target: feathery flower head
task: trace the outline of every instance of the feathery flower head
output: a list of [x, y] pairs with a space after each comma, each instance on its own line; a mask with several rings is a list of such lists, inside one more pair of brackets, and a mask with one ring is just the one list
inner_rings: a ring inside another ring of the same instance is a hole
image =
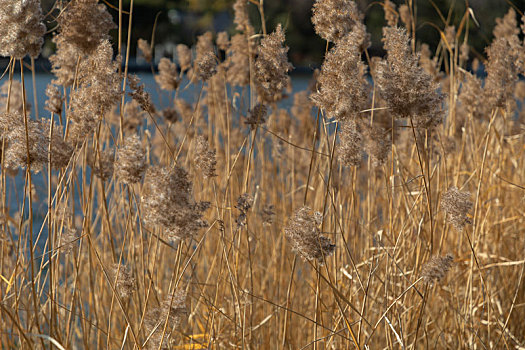
[[178, 44], [176, 47], [177, 56], [180, 68], [184, 72], [191, 68], [192, 57], [192, 53], [190, 48], [187, 46], [183, 44]]
[[[9, 112], [16, 113], [22, 115], [24, 114], [23, 107], [23, 91], [21, 82], [17, 80], [12, 80], [11, 89], [9, 94], [9, 80], [6, 80], [0, 89], [0, 108], [2, 112], [6, 110], [6, 108], [8, 101], [8, 94], [9, 96]], [[28, 114], [31, 110], [31, 105], [28, 100], [26, 93], [25, 107]]]
[[236, 34], [231, 39], [230, 44], [227, 50], [227, 57], [225, 62], [225, 66], [227, 71], [227, 81], [234, 86], [245, 86], [249, 84], [250, 70], [250, 50], [249, 45], [251, 45], [246, 36], [242, 34]]
[[[172, 330], [179, 327], [183, 317], [187, 312], [185, 304], [186, 296], [186, 292], [182, 290], [177, 290], [171, 295], [167, 296], [165, 300], [162, 301], [160, 306], [149, 311], [147, 313], [144, 320], [145, 329], [149, 339], [147, 343], [147, 349], [166, 349], [170, 346]], [[164, 327], [166, 321], [168, 326]], [[166, 328], [166, 332], [163, 331]]]
[[361, 132], [355, 120], [349, 119], [351, 120], [346, 120], [341, 123], [340, 140], [341, 142], [339, 154], [339, 159], [343, 165], [348, 166], [357, 166], [361, 164], [363, 149], [364, 151], [363, 137]]
[[94, 153], [88, 153], [87, 161], [92, 169], [93, 173], [103, 181], [108, 180], [113, 175], [114, 169], [114, 153], [111, 149], [107, 149], [98, 153], [95, 157]]
[[158, 65], [159, 74], [154, 76], [156, 81], [159, 85], [161, 89], [165, 90], [170, 91], [176, 90], [179, 84], [177, 69], [176, 65], [167, 58], [163, 57], [160, 61]]
[[263, 207], [262, 211], [261, 216], [263, 223], [263, 225], [271, 225], [274, 221], [275, 215], [276, 217], [275, 206], [272, 204], [268, 204]]
[[252, 28], [250, 21], [248, 13], [248, 0], [236, 0], [233, 6], [234, 12], [234, 22], [236, 25], [236, 29], [240, 31], [246, 32], [250, 32], [251, 26]]
[[45, 102], [45, 109], [49, 111], [58, 115], [61, 115], [62, 111], [62, 107], [64, 100], [64, 98], [60, 92], [57, 86], [52, 84], [48, 84], [45, 93], [48, 98]]
[[352, 0], [316, 0], [313, 6], [313, 13], [312, 20], [316, 33], [324, 39], [334, 43], [351, 31], [354, 25], [358, 22], [362, 22], [364, 16], [359, 10], [357, 4]]
[[284, 45], [285, 39], [285, 35], [280, 24], [279, 24], [274, 32], [263, 38], [258, 49], [258, 56], [255, 63], [255, 78], [257, 85], [257, 91], [260, 97], [263, 102], [276, 102], [283, 98], [282, 92], [287, 85], [289, 80], [288, 73], [293, 67], [288, 61], [287, 57], [288, 47]]
[[78, 87], [71, 92], [71, 108], [68, 110], [69, 116], [73, 122], [71, 132], [73, 139], [79, 144], [92, 133], [97, 123], [103, 115], [119, 102], [122, 95], [121, 86], [121, 76], [118, 72], [118, 67], [120, 63], [119, 59], [113, 61], [113, 50], [111, 44], [108, 40], [102, 40], [92, 53], [80, 62], [78, 69]]
[[[145, 113], [140, 105], [136, 100], [132, 99], [124, 104], [122, 126], [124, 134], [133, 133], [137, 132], [137, 128], [141, 126], [145, 117]], [[118, 114], [116, 115], [117, 121], [117, 125], [121, 124], [120, 123], [120, 115]]]
[[261, 125], [265, 123], [266, 122], [267, 108], [264, 104], [258, 104], [252, 108], [248, 113], [245, 123], [246, 124], [250, 125], [251, 129], [253, 130], [255, 129], [257, 125]]
[[139, 138], [136, 134], [125, 138], [123, 147], [119, 148], [117, 152], [117, 159], [115, 165], [115, 172], [117, 177], [125, 184], [132, 184], [137, 183], [142, 179], [147, 166], [146, 161], [146, 155]]
[[237, 226], [238, 228], [242, 227], [246, 225], [247, 214], [249, 210], [253, 205], [254, 199], [252, 195], [248, 193], [243, 193], [243, 194], [239, 196], [237, 200], [237, 205], [236, 203], [235, 208], [239, 210], [240, 212], [239, 216], [236, 219]]
[[77, 47], [83, 54], [89, 54], [97, 49], [101, 41], [110, 39], [108, 31], [116, 27], [105, 5], [98, 3], [98, 0], [76, 0], [69, 3], [66, 8], [57, 19], [60, 29], [59, 35], [67, 42]]
[[55, 35], [52, 39], [56, 46], [56, 52], [49, 57], [50, 62], [52, 63], [52, 71], [56, 78], [51, 82], [58, 86], [68, 87], [72, 85], [76, 76], [78, 57], [83, 56], [80, 50], [73, 44], [67, 41], [67, 39], [60, 35]]
[[149, 94], [144, 89], [144, 85], [140, 83], [140, 79], [135, 75], [128, 75], [128, 85], [132, 91], [128, 95], [132, 97], [136, 101], [137, 101], [143, 110], [151, 114], [155, 114], [155, 108], [152, 102]]
[[195, 152], [195, 164], [196, 168], [201, 170], [205, 178], [209, 178], [217, 176], [216, 171], [216, 166], [217, 162], [216, 157], [216, 150], [210, 150], [209, 144], [207, 138], [201, 135], [197, 137]]
[[444, 278], [452, 266], [454, 258], [452, 255], [448, 254], [444, 256], [434, 256], [423, 266], [420, 274], [424, 281], [432, 284], [439, 281]]
[[408, 31], [410, 31], [412, 26], [412, 18], [410, 9], [406, 4], [402, 4], [399, 8], [399, 12], [400, 18], [403, 24], [404, 24]]
[[171, 123], [175, 123], [179, 118], [180, 117], [178, 112], [177, 112], [176, 108], [172, 107], [167, 107], [161, 111], [162, 117], [167, 121]]
[[365, 147], [368, 153], [372, 160], [372, 164], [375, 166], [379, 166], [385, 164], [386, 160], [387, 160], [391, 150], [391, 133], [387, 131], [383, 128], [374, 124], [373, 126], [368, 126], [365, 131], [366, 138], [366, 142]]
[[43, 37], [45, 33], [46, 28], [42, 21], [43, 19], [41, 5], [39, 0], [3, 0], [0, 4], [0, 55], [5, 57], [10, 56], [16, 59], [21, 59], [28, 55], [35, 59], [40, 53], [44, 41]]
[[294, 215], [289, 221], [284, 230], [287, 237], [292, 245], [292, 250], [300, 255], [306, 260], [318, 260], [319, 263], [323, 263], [325, 258], [331, 255], [335, 249], [335, 246], [329, 239], [322, 235], [318, 226], [322, 224], [322, 214], [318, 212], [313, 213], [309, 207], [304, 206], [296, 211]]
[[69, 255], [75, 247], [79, 240], [79, 232], [73, 227], [69, 226], [65, 226], [62, 231], [60, 236], [59, 247], [61, 252], [66, 255]]
[[466, 108], [464, 109], [475, 118], [479, 120], [479, 119], [488, 118], [488, 113], [491, 113], [488, 110], [489, 107], [485, 99], [480, 98], [480, 96], [483, 96], [483, 92], [482, 81], [474, 75], [468, 72], [465, 72], [464, 79], [461, 85], [461, 89], [458, 96], [458, 100], [462, 108]]
[[178, 166], [171, 168], [160, 167], [156, 166], [148, 169], [146, 173], [143, 188], [142, 203], [144, 211], [144, 221], [150, 225], [159, 225], [164, 229], [167, 236], [173, 240], [185, 239], [193, 236], [202, 228], [208, 225], [206, 221], [202, 218], [203, 212], [209, 208], [209, 202], [195, 202], [192, 191], [192, 183], [186, 170]]
[[151, 47], [147, 40], [145, 40], [141, 38], [139, 38], [137, 42], [137, 46], [139, 51], [146, 62], [150, 63], [152, 60], [153, 56]]
[[4, 165], [8, 169], [26, 168], [29, 165], [32, 171], [36, 172], [41, 171], [48, 161], [48, 139], [44, 132], [44, 128], [40, 122], [28, 118], [27, 123], [27, 137], [26, 134], [26, 128], [23, 116], [17, 113], [3, 113], [0, 117], [0, 137], [5, 140], [6, 144]]
[[200, 79], [204, 81], [208, 81], [213, 75], [217, 73], [217, 60], [215, 55], [213, 51], [209, 51], [196, 59], [197, 69], [197, 75]]
[[119, 295], [121, 299], [126, 299], [130, 297], [135, 289], [135, 279], [132, 274], [130, 269], [124, 265], [120, 265], [116, 262], [111, 269], [110, 272], [111, 284], [115, 283], [115, 288]]
[[520, 30], [518, 24], [516, 17], [516, 13], [512, 6], [506, 14], [505, 14], [503, 18], [496, 18], [496, 24], [493, 30], [493, 34], [495, 38], [504, 38], [509, 39], [515, 36], [519, 35]]
[[465, 225], [471, 223], [471, 221], [467, 215], [472, 208], [473, 204], [470, 198], [470, 193], [466, 191], [459, 191], [457, 187], [451, 186], [446, 193], [444, 193], [441, 199], [441, 205], [442, 209], [446, 212], [448, 221], [453, 224], [453, 225], [458, 231], [462, 231]]
[[492, 109], [498, 107], [505, 107], [506, 103], [512, 99], [514, 88], [518, 79], [518, 73], [520, 73], [520, 66], [524, 63], [520, 61], [520, 56], [523, 49], [517, 50], [511, 41], [504, 37], [496, 38], [486, 50], [488, 58], [486, 65], [487, 76], [485, 80], [484, 93], [484, 97]]
[[418, 63], [418, 57], [412, 53], [409, 44], [409, 38], [404, 28], [384, 27], [383, 32], [383, 41], [388, 54], [387, 59], [378, 63], [375, 75], [376, 81], [381, 95], [395, 116], [403, 118], [412, 117], [417, 128], [429, 128], [437, 126], [442, 120], [442, 107], [443, 97], [439, 92], [439, 86], [433, 79]]
[[399, 15], [396, 10], [396, 4], [389, 0], [385, 0], [383, 4], [383, 8], [385, 15], [384, 15], [388, 26], [394, 27], [397, 26]]
[[359, 44], [356, 40], [356, 32], [352, 31], [340, 39], [332, 49], [328, 53], [324, 61], [319, 75], [317, 81], [320, 86], [317, 92], [313, 94], [311, 98], [316, 105], [324, 110], [327, 116], [339, 120], [347, 120], [352, 118], [363, 109], [365, 109], [368, 101], [368, 95], [367, 82], [365, 77], [366, 67], [361, 58], [361, 52], [359, 48]]
[[[74, 151], [73, 147], [70, 143], [65, 141], [63, 137], [63, 127], [55, 122], [52, 125], [50, 119], [41, 119], [43, 133], [47, 138], [48, 146], [50, 142], [51, 152], [50, 156], [52, 168], [57, 169], [65, 168], [69, 163]], [[51, 126], [53, 128], [51, 138], [49, 138]]]
[[217, 34], [216, 43], [219, 49], [225, 51], [228, 49], [229, 45], [229, 37], [227, 32], [226, 31], [222, 31]]

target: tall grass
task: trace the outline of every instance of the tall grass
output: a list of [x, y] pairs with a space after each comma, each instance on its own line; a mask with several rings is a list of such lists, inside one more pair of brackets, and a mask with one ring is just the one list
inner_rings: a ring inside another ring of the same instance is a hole
[[[369, 11], [385, 11], [384, 58], [368, 57], [369, 40], [362, 14], [351, 0], [317, 0], [313, 12], [314, 29], [327, 41], [326, 58], [309, 89], [290, 96], [285, 28], [266, 28], [263, 0], [235, 1], [236, 35], [206, 33], [199, 37], [193, 51], [179, 45], [177, 65], [166, 57], [155, 67], [149, 42], [138, 41], [144, 58], [152, 64], [163, 103], [155, 106], [138, 78], [127, 74], [132, 29], [123, 39], [122, 27], [133, 28], [133, 8], [118, 6], [119, 26], [113, 25], [107, 6], [94, 0], [59, 2], [47, 19], [56, 18], [58, 31], [52, 35], [58, 51], [51, 58], [55, 79], [47, 90], [46, 115], [41, 120], [31, 112], [24, 77], [35, 67], [22, 61], [25, 56], [37, 57], [43, 33], [37, 0], [18, 4], [13, 0], [0, 15], [0, 27], [15, 33], [0, 40], [11, 60], [3, 78], [2, 148], [0, 262], [0, 348], [115, 349], [194, 349], [211, 348], [294, 349], [525, 348], [524, 238], [525, 230], [525, 151], [522, 104], [523, 92], [524, 47], [514, 9], [498, 22], [484, 64], [488, 76], [483, 80], [468, 71], [479, 63], [469, 54], [468, 32], [475, 29], [475, 13], [468, 7], [456, 27], [442, 17], [442, 39], [434, 55], [416, 39], [418, 30], [434, 30], [417, 24], [415, 3], [410, 0], [399, 7], [387, 0]], [[118, 28], [118, 47], [127, 42], [125, 57], [115, 57], [107, 31]], [[261, 32], [254, 30], [247, 12], [252, 5], [260, 12]], [[184, 89], [195, 89], [194, 100], [179, 98]], [[34, 190], [35, 180], [46, 184], [46, 192]], [[280, 108], [284, 99], [294, 100], [291, 109]]]

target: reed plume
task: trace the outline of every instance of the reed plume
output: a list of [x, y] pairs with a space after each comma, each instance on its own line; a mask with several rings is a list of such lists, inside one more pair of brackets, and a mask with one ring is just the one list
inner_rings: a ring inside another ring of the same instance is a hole
[[465, 191], [459, 191], [457, 187], [451, 186], [443, 195], [441, 201], [441, 205], [442, 209], [446, 212], [448, 222], [452, 224], [458, 231], [463, 231], [465, 225], [471, 223], [470, 219], [467, 215], [472, 208], [473, 204], [470, 198], [470, 193]]
[[439, 92], [439, 87], [418, 63], [418, 56], [413, 54], [409, 46], [409, 38], [405, 29], [401, 28], [385, 27], [383, 31], [383, 41], [388, 54], [387, 59], [379, 62], [376, 75], [376, 83], [382, 96], [395, 116], [401, 118], [413, 118], [416, 128], [429, 128], [437, 126], [443, 119], [442, 110], [443, 97]]
[[209, 208], [209, 202], [196, 202], [193, 197], [192, 190], [192, 183], [187, 172], [182, 168], [177, 166], [170, 168], [156, 166], [148, 169], [146, 173], [142, 193], [142, 202], [144, 213], [144, 221], [150, 225], [160, 225], [169, 239], [178, 240], [192, 237], [202, 228], [207, 227], [207, 222], [202, 218], [203, 212]]
[[177, 69], [176, 65], [167, 58], [161, 58], [158, 66], [159, 74], [155, 76], [155, 80], [161, 89], [165, 90], [170, 91], [176, 90], [179, 84]]
[[28, 55], [33, 58], [39, 56], [44, 41], [43, 37], [46, 30], [43, 20], [41, 5], [39, 0], [5, 0], [1, 2], [0, 11], [0, 55], [5, 57], [9, 56], [17, 59], [21, 59]]
[[289, 80], [288, 73], [293, 67], [288, 61], [287, 57], [288, 47], [284, 46], [285, 36], [280, 23], [274, 32], [262, 39], [258, 51], [258, 56], [255, 65], [255, 78], [257, 82], [257, 91], [261, 100], [270, 103], [278, 101], [283, 98], [282, 92], [287, 85]]
[[304, 206], [298, 209], [285, 227], [285, 233], [292, 246], [292, 250], [300, 255], [306, 260], [316, 260], [320, 263], [324, 263], [325, 258], [331, 255], [335, 251], [335, 246], [329, 239], [322, 235], [318, 226], [322, 224], [322, 214], [318, 212], [313, 213], [309, 207]]
[[119, 148], [117, 152], [117, 159], [115, 163], [115, 172], [118, 179], [124, 183], [130, 185], [141, 181], [147, 168], [146, 155], [139, 137], [135, 134], [126, 138], [122, 147]]
[[448, 254], [444, 256], [435, 256], [430, 259], [422, 268], [420, 274], [424, 281], [431, 284], [436, 283], [442, 280], [446, 275], [452, 266], [454, 258], [452, 255]]
[[312, 22], [317, 34], [324, 39], [335, 43], [350, 32], [355, 24], [362, 21], [364, 17], [353, 0], [316, 0], [313, 6], [313, 11]]

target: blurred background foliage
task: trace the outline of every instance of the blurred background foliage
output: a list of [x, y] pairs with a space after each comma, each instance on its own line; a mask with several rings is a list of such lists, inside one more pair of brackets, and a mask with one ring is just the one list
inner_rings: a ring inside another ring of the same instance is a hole
[[[132, 53], [136, 52], [136, 42], [138, 38], [151, 39], [155, 20], [158, 16], [155, 33], [156, 58], [172, 54], [174, 45], [181, 43], [192, 45], [196, 40], [197, 36], [209, 30], [215, 33], [226, 30], [231, 34], [235, 33], [232, 6], [234, 0], [134, 0], [133, 19]], [[437, 46], [440, 36], [438, 29], [443, 30], [447, 24], [458, 26], [469, 6], [472, 10], [480, 26], [469, 20], [469, 43], [471, 47], [471, 57], [483, 58], [484, 49], [492, 39], [492, 31], [496, 17], [502, 17], [512, 5], [520, 18], [525, 8], [525, 0], [415, 0], [417, 15], [417, 40], [426, 43], [433, 49]], [[295, 66], [315, 67], [321, 64], [326, 44], [315, 34], [310, 19], [312, 6], [315, 0], [265, 0], [264, 4], [267, 26], [270, 30], [281, 22], [286, 30], [290, 58]], [[371, 55], [382, 55], [381, 28], [385, 25], [382, 1], [356, 0], [365, 16], [367, 28], [372, 37]], [[257, 31], [260, 27], [260, 19], [255, 5], [250, 6], [252, 21]], [[118, 0], [103, 0], [111, 7], [110, 11], [118, 22]], [[43, 0], [43, 9], [50, 9], [55, 0]], [[130, 0], [122, 0], [124, 10], [130, 10]], [[391, 0], [398, 6], [406, 2], [403, 0]], [[127, 16], [124, 16], [125, 26], [127, 28]]]

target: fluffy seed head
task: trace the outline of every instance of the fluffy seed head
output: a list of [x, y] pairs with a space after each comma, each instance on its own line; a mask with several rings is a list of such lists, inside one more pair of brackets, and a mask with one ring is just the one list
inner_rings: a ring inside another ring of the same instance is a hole
[[197, 75], [201, 80], [206, 81], [210, 79], [213, 75], [217, 73], [217, 61], [215, 55], [213, 51], [209, 51], [197, 59], [196, 63], [198, 68]]
[[73, 84], [76, 74], [77, 64], [78, 58], [84, 56], [76, 46], [69, 42], [62, 35], [55, 35], [52, 39], [56, 46], [56, 52], [48, 58], [52, 64], [52, 72], [56, 78], [52, 82], [54, 85], [68, 87]]
[[[170, 347], [171, 336], [172, 330], [179, 327], [183, 317], [187, 312], [185, 304], [186, 296], [186, 292], [182, 290], [177, 290], [171, 295], [167, 296], [165, 300], [162, 301], [161, 305], [148, 311], [145, 317], [144, 322], [145, 329], [149, 339], [146, 345], [146, 349], [166, 349]], [[167, 327], [164, 326], [167, 321]], [[163, 331], [166, 327], [166, 332]]]
[[183, 239], [191, 237], [208, 224], [202, 217], [203, 213], [209, 206], [209, 202], [195, 202], [192, 192], [192, 183], [187, 172], [181, 167], [175, 166], [174, 168], [154, 167], [149, 168], [146, 173], [143, 188], [142, 203], [144, 211], [144, 221], [150, 225], [158, 225], [164, 229], [166, 234], [170, 239], [175, 240]]
[[233, 6], [234, 12], [234, 22], [236, 25], [236, 29], [240, 31], [247, 32], [251, 27], [251, 25], [248, 13], [248, 0], [236, 0]]
[[335, 249], [335, 245], [327, 238], [321, 234], [319, 227], [322, 221], [322, 214], [318, 212], [313, 213], [310, 208], [305, 206], [297, 210], [294, 215], [289, 221], [285, 229], [285, 233], [291, 244], [294, 252], [298, 253], [306, 260], [318, 260], [318, 262], [323, 263], [325, 258], [331, 255]]
[[486, 64], [486, 68], [487, 76], [485, 82], [485, 98], [492, 108], [501, 107], [505, 107], [506, 104], [512, 97], [515, 85], [518, 79], [520, 56], [520, 50], [516, 50], [511, 41], [503, 37], [495, 39], [487, 49], [488, 60]]
[[[44, 133], [44, 129], [41, 122], [27, 118], [27, 137], [26, 134], [26, 128], [23, 115], [15, 113], [3, 113], [0, 117], [0, 132], [1, 138], [5, 140], [6, 144], [5, 157], [4, 164], [7, 169], [25, 168], [29, 165], [32, 171], [41, 171], [48, 161], [48, 139]], [[27, 146], [29, 144], [29, 151]]]
[[231, 39], [231, 41], [227, 51], [227, 58], [225, 62], [225, 66], [227, 71], [227, 81], [234, 86], [244, 86], [249, 84], [250, 64], [250, 57], [249, 42], [245, 34], [236, 34]]
[[389, 0], [385, 0], [383, 5], [383, 9], [385, 14], [384, 16], [388, 26], [394, 27], [397, 26], [399, 16], [396, 10], [396, 4]]
[[174, 123], [179, 119], [179, 115], [176, 109], [177, 108], [170, 107], [166, 107], [168, 108], [163, 109], [161, 113], [162, 113], [163, 118], [167, 121], [171, 123]]
[[62, 107], [64, 99], [58, 88], [52, 84], [48, 84], [46, 90], [46, 95], [48, 98], [45, 103], [45, 109], [49, 111], [58, 115], [61, 115], [62, 111]]
[[344, 165], [349, 166], [357, 166], [361, 163], [364, 146], [363, 143], [363, 137], [361, 132], [359, 129], [355, 120], [345, 120], [341, 125], [340, 140], [341, 142], [339, 154], [339, 159]]
[[361, 59], [361, 52], [359, 48], [359, 44], [356, 40], [356, 32], [352, 31], [343, 37], [337, 43], [330, 51], [327, 55], [318, 78], [318, 83], [320, 86], [317, 92], [312, 95], [313, 102], [319, 107], [323, 109], [329, 118], [334, 118], [340, 120], [347, 120], [352, 118], [362, 110], [366, 108], [368, 97], [367, 83], [365, 78], [366, 68]]
[[252, 207], [254, 200], [253, 196], [247, 193], [243, 193], [242, 195], [238, 197], [236, 206], [234, 207], [240, 211], [239, 215], [236, 219], [237, 226], [238, 228], [242, 227], [246, 225], [247, 214], [250, 208]]
[[519, 34], [520, 30], [517, 22], [515, 10], [511, 7], [507, 13], [505, 14], [503, 18], [496, 18], [496, 24], [493, 30], [493, 34], [495, 38], [506, 38], [508, 39]]
[[275, 210], [275, 206], [271, 204], [268, 204], [263, 207], [262, 211], [261, 216], [263, 223], [263, 225], [271, 225], [274, 221], [276, 214]]
[[[51, 146], [51, 153], [50, 155], [52, 168], [56, 169], [60, 169], [65, 167], [69, 165], [71, 157], [74, 151], [74, 147], [70, 143], [65, 141], [63, 135], [63, 127], [55, 122], [52, 126], [50, 119], [41, 119], [43, 133], [46, 137]], [[51, 125], [53, 128], [51, 138], [49, 138]]]
[[62, 232], [60, 236], [59, 247], [61, 252], [66, 255], [69, 255], [75, 247], [77, 245], [79, 237], [78, 231], [74, 228], [69, 226], [65, 227], [64, 227]]
[[115, 164], [115, 171], [117, 178], [126, 184], [133, 184], [138, 182], [142, 179], [147, 166], [146, 161], [146, 156], [140, 140], [137, 135], [133, 135], [126, 138], [124, 142], [124, 146], [118, 149], [117, 154], [117, 160]]
[[166, 58], [161, 58], [158, 66], [159, 74], [155, 76], [155, 81], [159, 84], [160, 88], [164, 90], [171, 91], [176, 90], [179, 84], [177, 69], [176, 65]]
[[198, 136], [195, 149], [195, 166], [202, 171], [202, 173], [205, 178], [209, 178], [217, 176], [216, 171], [216, 163], [217, 165], [216, 156], [216, 150], [210, 150], [208, 140], [203, 136]]
[[92, 133], [98, 121], [106, 112], [111, 111], [112, 107], [119, 102], [122, 94], [121, 87], [121, 76], [118, 72], [118, 67], [120, 63], [119, 59], [113, 60], [113, 51], [111, 43], [107, 40], [103, 40], [93, 52], [83, 60], [80, 63], [77, 76], [78, 80], [78, 88], [71, 92], [71, 108], [68, 109], [69, 116], [73, 122], [71, 129], [71, 134], [73, 139], [79, 144]]
[[135, 75], [128, 75], [128, 85], [132, 91], [128, 94], [136, 101], [137, 101], [143, 110], [151, 114], [155, 114], [155, 108], [152, 102], [149, 94], [144, 89], [144, 85], [140, 83], [140, 79]]
[[359, 10], [356, 3], [351, 0], [316, 0], [313, 6], [313, 13], [312, 20], [316, 33], [324, 39], [335, 43], [341, 38], [351, 31], [356, 22], [361, 22], [363, 19], [363, 15]]
[[258, 56], [255, 65], [255, 77], [257, 84], [257, 89], [259, 96], [263, 102], [276, 102], [283, 98], [282, 93], [284, 89], [288, 84], [289, 78], [287, 73], [294, 67], [288, 61], [287, 57], [288, 47], [284, 46], [285, 36], [280, 23], [274, 32], [262, 39], [258, 51]]
[[488, 118], [490, 111], [487, 109], [490, 108], [485, 99], [480, 98], [480, 96], [483, 96], [483, 92], [482, 81], [474, 75], [468, 72], [467, 72], [464, 77], [459, 95], [458, 100], [462, 107], [475, 118], [478, 119]]
[[454, 258], [452, 255], [448, 254], [444, 256], [435, 256], [430, 259], [422, 268], [421, 272], [421, 276], [425, 282], [432, 284], [439, 281], [444, 278], [452, 266]]
[[99, 45], [101, 41], [110, 39], [108, 31], [116, 27], [112, 20], [112, 16], [108, 12], [106, 6], [98, 3], [98, 0], [77, 0], [70, 3], [57, 19], [60, 27], [60, 35], [64, 40], [78, 48], [83, 54], [88, 54], [94, 51]]
[[405, 26], [409, 31], [411, 30], [412, 22], [412, 18], [410, 9], [406, 4], [402, 4], [399, 8], [399, 13], [401, 20]]
[[[132, 100], [125, 103], [123, 111], [123, 116], [122, 127], [125, 135], [130, 133], [134, 134], [137, 130], [143, 123], [144, 118], [146, 117], [145, 113], [140, 105], [137, 101], [132, 99]], [[116, 115], [117, 123], [115, 124], [120, 125], [120, 115]]]
[[[24, 111], [23, 110], [23, 91], [21, 82], [17, 80], [13, 80], [11, 85], [11, 89], [9, 97], [9, 112], [17, 113], [18, 114], [23, 115]], [[0, 90], [0, 111], [5, 112], [8, 101], [9, 87], [9, 80], [5, 81]], [[28, 115], [31, 110], [31, 105], [27, 98], [27, 92], [25, 104]]]
[[148, 63], [152, 61], [153, 54], [152, 53], [152, 49], [150, 45], [147, 40], [140, 38], [137, 43], [138, 49], [144, 59]]
[[445, 194], [443, 194], [441, 201], [441, 205], [442, 209], [446, 212], [448, 221], [459, 231], [463, 230], [465, 225], [471, 223], [471, 221], [467, 214], [472, 208], [473, 204], [470, 198], [470, 193], [465, 191], [466, 192], [459, 191], [457, 187], [451, 186]]
[[443, 97], [438, 90], [439, 86], [434, 82], [432, 77], [418, 65], [418, 57], [412, 54], [409, 44], [409, 38], [405, 29], [399, 28], [385, 27], [383, 31], [383, 41], [388, 54], [387, 59], [379, 62], [376, 71], [376, 81], [381, 95], [394, 115], [401, 118], [410, 117], [414, 119], [415, 127], [424, 128], [434, 127], [442, 121], [442, 107]]
[[254, 108], [249, 111], [245, 124], [251, 125], [250, 126], [253, 131], [255, 129], [257, 125], [261, 125], [265, 123], [266, 122], [267, 108], [265, 105], [261, 104], [257, 104]]
[[110, 149], [106, 149], [95, 156], [94, 153], [88, 153], [87, 161], [92, 169], [93, 173], [103, 181], [108, 180], [113, 175], [114, 167], [114, 152]]
[[16, 59], [21, 59], [28, 55], [35, 58], [39, 55], [44, 41], [43, 37], [45, 33], [46, 28], [42, 21], [43, 19], [41, 6], [39, 0], [3, 0], [0, 4], [0, 55], [5, 57], [10, 56]]
[[227, 32], [223, 31], [221, 33], [220, 31], [217, 35], [216, 43], [219, 49], [225, 51], [228, 49], [229, 45], [229, 37]]
[[183, 44], [177, 44], [176, 49], [178, 60], [181, 70], [182, 71], [184, 72], [191, 68], [192, 58], [192, 56], [191, 49], [187, 46]]
[[129, 298], [133, 293], [135, 289], [135, 279], [132, 274], [129, 268], [124, 265], [114, 264], [110, 272], [111, 283], [115, 283], [115, 289], [119, 294], [120, 298], [125, 299]]
[[387, 160], [391, 150], [391, 133], [387, 131], [383, 128], [374, 124], [373, 126], [368, 126], [365, 131], [366, 139], [365, 147], [368, 153], [372, 160], [373, 166], [379, 166], [385, 164], [386, 160]]

